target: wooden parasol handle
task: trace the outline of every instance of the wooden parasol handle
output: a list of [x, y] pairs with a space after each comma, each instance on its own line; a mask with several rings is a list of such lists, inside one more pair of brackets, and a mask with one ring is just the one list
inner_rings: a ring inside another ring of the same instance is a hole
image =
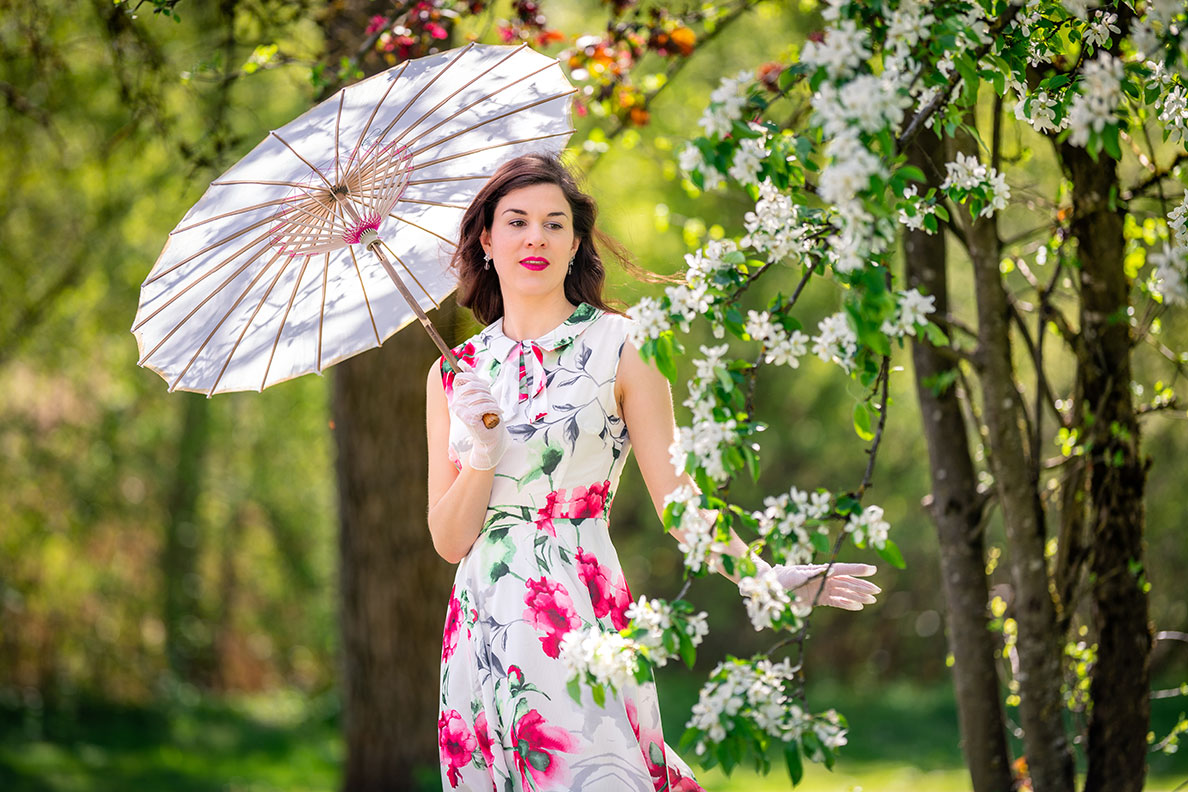
[[[378, 258], [402, 296], [413, 310], [423, 327], [442, 354], [445, 360], [456, 374], [464, 372], [461, 365], [452, 350], [446, 344], [416, 300], [406, 287], [383, 251], [377, 239], [367, 244], [367, 248]], [[483, 423], [489, 429], [495, 428], [500, 422], [500, 417], [493, 413], [483, 414]]]

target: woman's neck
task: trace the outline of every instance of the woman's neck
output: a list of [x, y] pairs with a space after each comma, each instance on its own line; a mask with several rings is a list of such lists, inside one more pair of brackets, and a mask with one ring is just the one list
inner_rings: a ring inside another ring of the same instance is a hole
[[563, 296], [558, 300], [554, 298], [546, 299], [521, 298], [509, 300], [505, 294], [504, 299], [503, 332], [507, 337], [517, 341], [539, 338], [557, 327], [575, 311], [577, 306], [571, 303]]

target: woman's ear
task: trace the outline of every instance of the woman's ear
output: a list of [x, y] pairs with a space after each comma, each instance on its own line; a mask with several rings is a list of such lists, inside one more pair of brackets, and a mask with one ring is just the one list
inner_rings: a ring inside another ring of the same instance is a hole
[[484, 229], [480, 234], [479, 240], [480, 245], [483, 249], [485, 254], [490, 255], [491, 239], [491, 234], [489, 229]]
[[575, 236], [573, 244], [571, 250], [571, 259], [575, 256], [581, 244], [581, 238]]

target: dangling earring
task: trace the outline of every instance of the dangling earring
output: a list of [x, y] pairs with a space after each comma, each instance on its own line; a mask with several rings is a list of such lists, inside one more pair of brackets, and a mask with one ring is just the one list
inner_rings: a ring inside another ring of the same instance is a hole
[[575, 257], [571, 257], [570, 261], [569, 259], [567, 274], [571, 274], [573, 270], [574, 258]]
[[488, 271], [491, 267], [491, 263], [492, 259], [488, 253], [484, 253], [484, 259], [485, 263], [483, 268]]

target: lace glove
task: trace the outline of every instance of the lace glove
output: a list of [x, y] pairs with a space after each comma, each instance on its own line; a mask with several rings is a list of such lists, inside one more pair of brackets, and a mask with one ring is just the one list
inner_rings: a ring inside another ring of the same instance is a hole
[[861, 610], [865, 604], [875, 603], [875, 595], [881, 592], [881, 588], [871, 582], [859, 579], [873, 575], [878, 569], [873, 565], [857, 563], [834, 563], [831, 568], [825, 564], [797, 565], [778, 565], [773, 567], [762, 559], [754, 559], [757, 567], [757, 575], [761, 576], [769, 572], [773, 574], [781, 585], [794, 597], [798, 605], [811, 606], [822, 584], [821, 577], [828, 567], [829, 573], [817, 604], [830, 606], [853, 611]]
[[[490, 470], [496, 466], [509, 446], [510, 436], [502, 420], [501, 412], [487, 382], [470, 370], [455, 374], [450, 411], [466, 428], [472, 442], [469, 461], [472, 468], [479, 470]], [[494, 414], [501, 417], [500, 422], [493, 428], [487, 428], [483, 420], [484, 414]]]

